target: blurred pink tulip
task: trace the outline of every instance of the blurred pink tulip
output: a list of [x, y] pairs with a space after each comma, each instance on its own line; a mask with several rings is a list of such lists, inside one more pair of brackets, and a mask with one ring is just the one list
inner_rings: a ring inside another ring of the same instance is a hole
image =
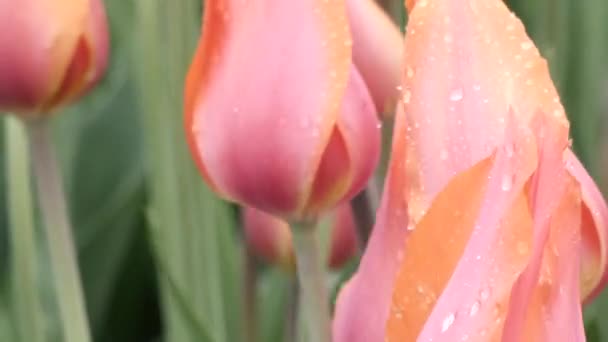
[[405, 42], [403, 106], [396, 119], [392, 158], [378, 220], [358, 271], [342, 290], [337, 303], [333, 339], [338, 342], [415, 341], [548, 341], [584, 341], [580, 302], [594, 295], [602, 288], [606, 278], [606, 228], [608, 209], [598, 189], [568, 147], [568, 122], [544, 60], [526, 34], [522, 23], [499, 0], [470, 0], [465, 3], [451, 0], [409, 0], [410, 15]]
[[[374, 102], [380, 105], [395, 96], [396, 73], [399, 63], [385, 55], [400, 55], [400, 50], [370, 38], [377, 32], [392, 32], [392, 42], [399, 40], [399, 33], [379, 10], [361, 11], [374, 5], [368, 0], [354, 0], [347, 2], [314, 0], [268, 1], [206, 0], [202, 36], [186, 81], [185, 104], [185, 129], [193, 157], [207, 182], [225, 198], [291, 220], [300, 220], [315, 216], [351, 198], [364, 187], [378, 160], [379, 133]], [[378, 44], [381, 50], [365, 49], [368, 44]]]
[[67, 104], [82, 95], [101, 78], [106, 68], [109, 49], [107, 23], [102, 0], [0, 0], [0, 111], [8, 111], [29, 116], [50, 112], [59, 106]]
[[[287, 270], [292, 270], [296, 267], [290, 229], [288, 223], [276, 217], [253, 208], [248, 207], [243, 209], [244, 230], [246, 242], [254, 254], [271, 263], [276, 264]], [[332, 232], [330, 249], [328, 257], [328, 266], [333, 269], [338, 269], [356, 255], [358, 250], [358, 244], [353, 216], [349, 204], [338, 207], [334, 212], [331, 219]]]

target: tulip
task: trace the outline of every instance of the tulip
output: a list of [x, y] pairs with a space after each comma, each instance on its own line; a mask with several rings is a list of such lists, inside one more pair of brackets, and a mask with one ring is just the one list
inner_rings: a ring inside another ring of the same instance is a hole
[[[278, 265], [287, 270], [292, 270], [296, 267], [292, 241], [291, 231], [288, 223], [278, 218], [253, 208], [245, 208], [243, 214], [245, 239], [254, 254], [268, 262]], [[327, 263], [330, 268], [338, 269], [356, 255], [358, 250], [358, 244], [352, 212], [349, 205], [342, 205], [334, 211], [329, 224], [332, 230]]]
[[[370, 0], [346, 1], [301, 0], [281, 2], [257, 1], [244, 2], [212, 0], [206, 2], [202, 36], [187, 78], [185, 96], [185, 130], [193, 157], [206, 182], [224, 198], [291, 220], [300, 221], [311, 218], [351, 198], [364, 187], [378, 160], [379, 134], [375, 103], [380, 107], [395, 96], [395, 86], [399, 83], [393, 75], [400, 64], [392, 55], [400, 56], [400, 48], [395, 54], [385, 53], [394, 47], [387, 44], [399, 40], [399, 32]], [[391, 33], [380, 41], [372, 39], [377, 33]], [[373, 44], [384, 49], [365, 49]]]
[[451, 0], [407, 1], [410, 14], [405, 43], [402, 107], [396, 118], [392, 157], [377, 222], [357, 272], [340, 292], [333, 327], [334, 341], [584, 341], [580, 302], [591, 299], [604, 285], [606, 278], [606, 228], [608, 209], [598, 189], [569, 148], [568, 122], [544, 60], [526, 34], [522, 24], [499, 0], [470, 0], [465, 3]]
[[108, 36], [105, 12], [101, 0], [0, 0], [0, 110], [13, 112], [29, 116], [50, 112], [62, 105], [68, 104], [89, 90], [101, 77], [106, 69], [108, 53]]

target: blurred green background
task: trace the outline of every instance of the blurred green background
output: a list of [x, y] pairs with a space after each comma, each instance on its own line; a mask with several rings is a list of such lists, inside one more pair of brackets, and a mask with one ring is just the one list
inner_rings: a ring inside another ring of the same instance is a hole
[[[220, 342], [245, 341], [246, 317], [256, 315], [260, 325], [256, 332], [260, 341], [282, 341], [289, 328], [285, 321], [293, 287], [292, 276], [262, 265], [254, 265], [259, 281], [257, 314], [242, 309], [242, 285], [252, 265], [245, 263], [235, 208], [217, 199], [203, 183], [189, 158], [182, 132], [182, 91], [183, 79], [200, 31], [202, 5], [199, 0], [105, 0], [110, 20], [112, 43], [111, 65], [105, 80], [90, 96], [55, 119], [54, 130], [71, 209], [90, 319], [96, 341], [207, 341]], [[607, 191], [608, 138], [608, 0], [511, 0], [508, 4], [524, 21], [531, 35], [550, 62], [552, 73], [572, 122], [574, 148], [598, 183]], [[23, 319], [41, 321], [50, 341], [61, 341], [44, 237], [38, 226], [38, 257], [27, 262], [41, 291], [26, 293], [11, 280], [22, 271], [13, 261], [7, 219], [6, 205], [5, 154], [1, 155], [0, 206], [0, 341], [30, 341], [27, 322], [20, 329]], [[608, 341], [608, 297], [606, 293], [586, 308], [585, 317], [589, 341]], [[15, 295], [35, 296], [42, 305], [34, 318], [15, 315]], [[399, 1], [382, 1], [398, 23], [403, 24], [405, 17]], [[338, 279], [343, 279], [354, 267], [350, 266]]]

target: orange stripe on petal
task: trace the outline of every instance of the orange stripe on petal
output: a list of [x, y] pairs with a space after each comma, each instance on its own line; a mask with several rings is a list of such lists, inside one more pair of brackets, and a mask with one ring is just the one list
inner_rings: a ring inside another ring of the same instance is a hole
[[[536, 165], [536, 156], [533, 139], [527, 131], [515, 131], [516, 127], [511, 127], [504, 146], [498, 149], [491, 172], [470, 177], [469, 185], [458, 189], [450, 190], [453, 183], [463, 175], [456, 176], [438, 196], [417, 227], [407, 247], [402, 272], [393, 296], [393, 308], [387, 331], [388, 337], [393, 341], [458, 341], [464, 338], [473, 341], [496, 341], [500, 336], [511, 286], [525, 266], [529, 254], [532, 235], [532, 221], [524, 191], [524, 183], [528, 180]], [[414, 328], [414, 333], [408, 332], [401, 326], [412, 319], [419, 323]], [[483, 198], [478, 209], [461, 195], [467, 193], [466, 198]], [[428, 237], [417, 244], [413, 240], [416, 233]], [[435, 252], [439, 250], [452, 252], [438, 259]], [[408, 261], [410, 248], [421, 252]], [[428, 267], [428, 262], [440, 262], [444, 267]], [[429, 306], [423, 314], [414, 311], [425, 305]], [[462, 224], [463, 231], [451, 231]], [[404, 332], [408, 334], [403, 340], [399, 334]], [[399, 292], [399, 288], [408, 290], [405, 294]], [[432, 224], [427, 225], [427, 221], [434, 217]], [[449, 255], [455, 262], [446, 260]], [[412, 301], [407, 306], [404, 300]]]
[[438, 192], [442, 190], [454, 174], [459, 173], [485, 158], [504, 141], [507, 108], [513, 108], [518, 124], [528, 125], [539, 107], [550, 119], [568, 126], [559, 98], [550, 78], [547, 65], [527, 35], [521, 22], [513, 16], [502, 2], [495, 0], [471, 0], [464, 4], [460, 2], [441, 0], [427, 0], [418, 2], [411, 13], [405, 41], [403, 100], [410, 128], [408, 153], [411, 157], [410, 169], [411, 191], [408, 197], [411, 216], [419, 220]]
[[408, 218], [405, 197], [407, 190], [407, 181], [404, 167], [406, 162], [405, 147], [406, 130], [405, 116], [402, 110], [398, 107], [393, 138], [391, 158], [386, 182], [384, 188], [384, 193], [373, 231], [362, 258], [357, 272], [340, 292], [337, 300], [332, 328], [334, 342], [359, 342], [384, 341], [386, 321], [388, 319], [394, 281], [402, 256], [405, 239], [407, 235]]

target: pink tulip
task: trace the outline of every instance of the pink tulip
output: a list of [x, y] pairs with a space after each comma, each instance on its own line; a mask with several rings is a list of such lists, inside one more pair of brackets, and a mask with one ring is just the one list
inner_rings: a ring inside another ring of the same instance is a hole
[[[187, 78], [185, 100], [185, 129], [193, 156], [206, 181], [225, 198], [288, 219], [300, 220], [316, 216], [351, 198], [364, 187], [377, 162], [379, 146], [379, 133], [374, 102], [381, 104], [394, 95], [395, 78], [391, 74], [399, 65], [391, 59], [374, 58], [374, 53], [381, 57], [393, 46], [383, 46], [383, 50], [365, 50], [366, 44], [376, 43], [370, 38], [376, 29], [371, 26], [376, 23], [383, 30], [391, 25], [378, 11], [360, 11], [365, 6], [372, 6], [368, 0], [351, 0], [348, 10], [345, 1], [302, 0], [284, 1], [260, 0], [256, 1], [213, 0], [205, 2], [205, 17], [203, 21], [203, 34]], [[400, 35], [393, 25], [393, 39]], [[351, 22], [346, 13], [353, 13]], [[383, 70], [372, 74], [371, 69]]]
[[608, 209], [596, 186], [568, 147], [568, 122], [544, 60], [526, 34], [522, 23], [498, 0], [420, 0], [408, 3], [410, 15], [405, 44], [402, 112], [397, 115], [392, 158], [378, 220], [358, 271], [340, 293], [333, 329], [335, 341], [447, 341], [584, 341], [580, 302], [590, 298], [602, 288], [606, 278], [606, 228]]
[[[292, 242], [291, 231], [288, 223], [281, 219], [250, 207], [244, 209], [243, 215], [245, 239], [254, 254], [271, 263], [276, 264], [287, 270], [295, 270], [295, 260]], [[341, 267], [358, 253], [358, 244], [353, 216], [350, 205], [346, 204], [337, 208], [332, 215], [330, 226], [332, 227], [331, 242], [327, 261], [330, 268], [337, 269]]]
[[101, 0], [0, 0], [0, 111], [9, 111], [29, 116], [47, 113], [80, 97], [101, 78], [107, 66], [108, 50], [108, 34], [105, 11]]

